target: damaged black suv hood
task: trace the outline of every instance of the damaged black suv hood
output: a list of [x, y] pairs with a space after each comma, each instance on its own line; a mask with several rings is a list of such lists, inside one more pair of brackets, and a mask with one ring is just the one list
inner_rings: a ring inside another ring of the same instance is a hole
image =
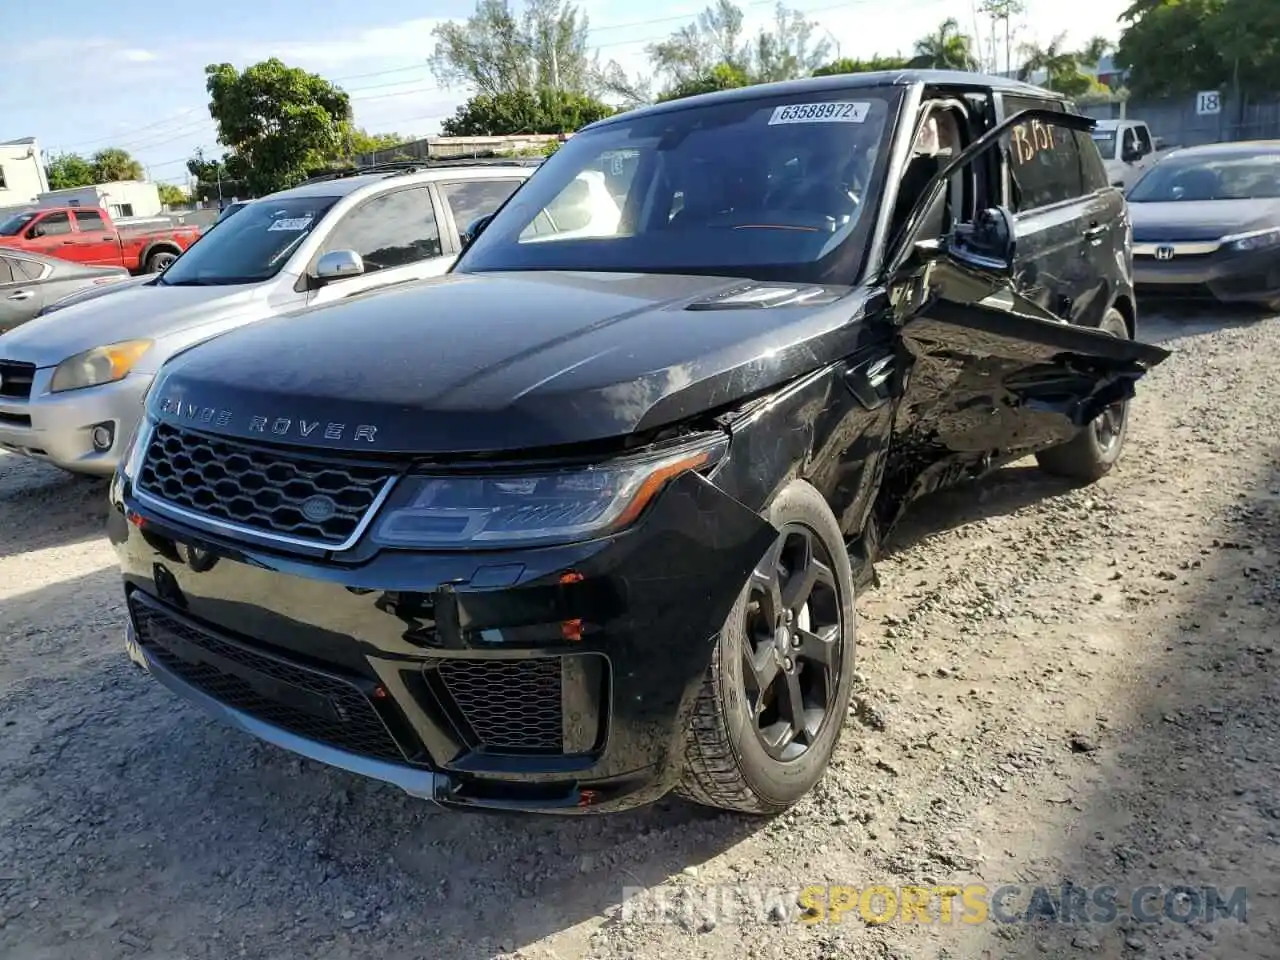
[[863, 304], [850, 289], [764, 284], [738, 279], [659, 275], [543, 272], [450, 275], [440, 280], [372, 293], [346, 302], [250, 325], [202, 344], [165, 365], [148, 401], [153, 416], [226, 435], [328, 449], [384, 453], [440, 454], [509, 451], [599, 441], [661, 427], [727, 405], [803, 374], [849, 351]]

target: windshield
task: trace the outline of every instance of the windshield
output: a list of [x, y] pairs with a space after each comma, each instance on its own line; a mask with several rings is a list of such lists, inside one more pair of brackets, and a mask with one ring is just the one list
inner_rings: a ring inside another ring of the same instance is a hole
[[542, 269], [635, 272], [678, 272], [811, 282], [850, 283], [856, 278], [874, 220], [887, 153], [886, 130], [902, 92], [896, 88], [816, 93], [796, 103], [796, 95], [724, 102], [620, 120], [573, 137], [518, 190], [458, 262], [458, 272]]
[[14, 215], [0, 223], [0, 236], [15, 236], [21, 233], [26, 226], [36, 217], [37, 213], [32, 212]]
[[281, 270], [292, 254], [339, 198], [333, 197], [307, 197], [276, 200], [266, 199], [245, 205], [239, 212], [218, 222], [161, 274], [158, 282], [163, 285], [208, 285], [250, 283], [269, 279]]
[[1116, 133], [1114, 130], [1101, 130], [1095, 129], [1091, 135], [1093, 140], [1097, 146], [1100, 153], [1105, 159], [1112, 159], [1115, 155]]
[[1280, 152], [1260, 152], [1255, 154], [1189, 157], [1185, 158], [1171, 157], [1151, 168], [1131, 189], [1127, 198], [1131, 202], [1158, 202], [1269, 199], [1280, 199]]

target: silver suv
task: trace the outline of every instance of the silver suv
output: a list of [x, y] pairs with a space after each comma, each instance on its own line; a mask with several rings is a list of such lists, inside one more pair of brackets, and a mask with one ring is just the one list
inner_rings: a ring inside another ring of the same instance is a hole
[[444, 275], [455, 259], [469, 224], [495, 211], [535, 169], [536, 161], [431, 162], [381, 167], [318, 179], [249, 203], [236, 214], [217, 223], [161, 274], [67, 298], [57, 308], [0, 337], [0, 447], [79, 473], [111, 475], [142, 411], [141, 402], [159, 366], [174, 352], [247, 323], [392, 285]]

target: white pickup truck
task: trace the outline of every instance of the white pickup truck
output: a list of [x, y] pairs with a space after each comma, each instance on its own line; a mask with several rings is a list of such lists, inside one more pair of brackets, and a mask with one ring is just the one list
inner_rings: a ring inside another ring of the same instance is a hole
[[1158, 160], [1167, 150], [1159, 140], [1153, 137], [1147, 124], [1138, 120], [1115, 119], [1098, 121], [1091, 135], [1103, 158], [1109, 180], [1114, 185], [1127, 188], [1150, 166]]

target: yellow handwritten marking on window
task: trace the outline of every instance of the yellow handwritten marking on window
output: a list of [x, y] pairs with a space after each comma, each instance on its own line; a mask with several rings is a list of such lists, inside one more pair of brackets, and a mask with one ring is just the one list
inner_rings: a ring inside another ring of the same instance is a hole
[[1011, 139], [1015, 160], [1020, 164], [1028, 163], [1037, 157], [1042, 152], [1055, 150], [1057, 145], [1055, 134], [1055, 128], [1038, 120], [1034, 120], [1027, 124], [1020, 124], [1011, 130]]

